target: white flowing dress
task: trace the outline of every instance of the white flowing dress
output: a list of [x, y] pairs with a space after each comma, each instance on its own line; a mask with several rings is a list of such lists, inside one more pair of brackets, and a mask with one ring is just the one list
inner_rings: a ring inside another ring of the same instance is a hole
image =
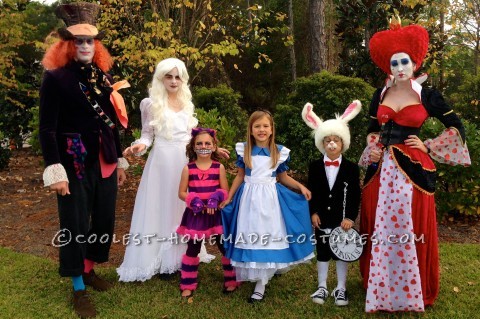
[[[186, 245], [176, 233], [186, 206], [184, 201], [178, 199], [178, 190], [182, 170], [188, 161], [185, 153], [187, 144], [191, 137], [188, 127], [189, 116], [185, 111], [174, 112], [167, 107], [164, 114], [171, 130], [171, 139], [167, 139], [157, 132], [150, 124], [152, 119], [151, 100], [147, 98], [141, 101], [140, 107], [142, 115], [142, 131], [141, 138], [134, 143], [143, 143], [149, 147], [155, 141], [146, 162], [136, 197], [129, 234], [129, 241], [127, 245], [123, 262], [117, 270], [120, 281], [128, 282], [133, 281], [146, 281], [156, 274], [171, 274], [181, 269], [181, 259], [186, 250]], [[207, 254], [203, 245], [200, 257], [202, 262], [208, 262], [215, 257]]]

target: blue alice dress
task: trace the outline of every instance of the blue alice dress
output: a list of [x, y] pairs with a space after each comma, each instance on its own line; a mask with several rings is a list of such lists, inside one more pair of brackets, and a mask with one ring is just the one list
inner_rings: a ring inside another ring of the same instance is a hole
[[265, 285], [275, 273], [284, 273], [295, 265], [305, 262], [314, 257], [313, 250], [312, 231], [308, 203], [304, 196], [290, 190], [277, 182], [276, 175], [289, 169], [286, 164], [289, 159], [289, 149], [277, 144], [281, 156], [275, 167], [271, 168], [271, 159], [269, 149], [254, 146], [252, 150], [252, 169], [246, 167], [243, 159], [245, 143], [236, 143], [237, 162], [236, 166], [245, 169], [245, 176], [244, 181], [237, 190], [231, 203], [222, 210], [226, 255], [235, 267], [238, 281], [261, 281]]

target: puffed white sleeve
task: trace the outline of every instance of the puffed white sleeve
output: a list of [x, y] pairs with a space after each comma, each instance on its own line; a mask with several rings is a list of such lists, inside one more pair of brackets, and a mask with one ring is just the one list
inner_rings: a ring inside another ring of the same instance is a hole
[[142, 126], [141, 137], [133, 142], [132, 145], [139, 144], [146, 144], [146, 149], [138, 155], [143, 155], [146, 151], [152, 144], [154, 139], [154, 127], [149, 123], [153, 120], [152, 107], [152, 102], [150, 98], [146, 98], [141, 101], [140, 105], [141, 115]]

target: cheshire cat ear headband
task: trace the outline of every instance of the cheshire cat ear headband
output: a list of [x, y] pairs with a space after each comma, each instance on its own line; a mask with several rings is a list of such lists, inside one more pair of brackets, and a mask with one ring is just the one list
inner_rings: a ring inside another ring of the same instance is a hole
[[191, 133], [192, 137], [196, 137], [199, 133], [205, 132], [209, 134], [212, 138], [216, 139], [216, 130], [208, 128], [193, 128]]

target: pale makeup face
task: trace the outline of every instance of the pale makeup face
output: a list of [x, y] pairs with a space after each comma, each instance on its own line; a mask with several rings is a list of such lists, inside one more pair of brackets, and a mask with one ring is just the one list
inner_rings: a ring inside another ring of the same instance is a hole
[[166, 74], [165, 75], [163, 79], [163, 83], [166, 89], [169, 94], [176, 94], [179, 90], [180, 86], [182, 85], [182, 81], [179, 74], [178, 70], [176, 67]]
[[416, 65], [411, 59], [408, 54], [401, 52], [403, 53], [397, 53], [392, 56], [390, 60], [390, 68], [393, 76], [396, 81], [404, 81], [408, 80], [413, 77], [413, 75]]
[[92, 63], [95, 52], [95, 48], [94, 39], [90, 37], [84, 37], [80, 36], [78, 37], [77, 37], [73, 40], [75, 45], [76, 51], [76, 60], [84, 64]]
[[203, 134], [196, 135], [194, 147], [198, 157], [210, 157], [212, 152], [216, 151], [216, 147], [213, 139], [211, 135], [205, 133]]
[[263, 116], [254, 122], [252, 124], [251, 134], [254, 138], [256, 142], [256, 145], [260, 147], [267, 147], [269, 142], [269, 139], [272, 134], [272, 126], [271, 126], [269, 118], [267, 116]]
[[341, 154], [343, 146], [343, 142], [341, 138], [335, 135], [332, 135], [324, 137], [323, 141], [323, 145], [325, 150], [325, 153], [330, 160], [334, 160], [338, 158]]

